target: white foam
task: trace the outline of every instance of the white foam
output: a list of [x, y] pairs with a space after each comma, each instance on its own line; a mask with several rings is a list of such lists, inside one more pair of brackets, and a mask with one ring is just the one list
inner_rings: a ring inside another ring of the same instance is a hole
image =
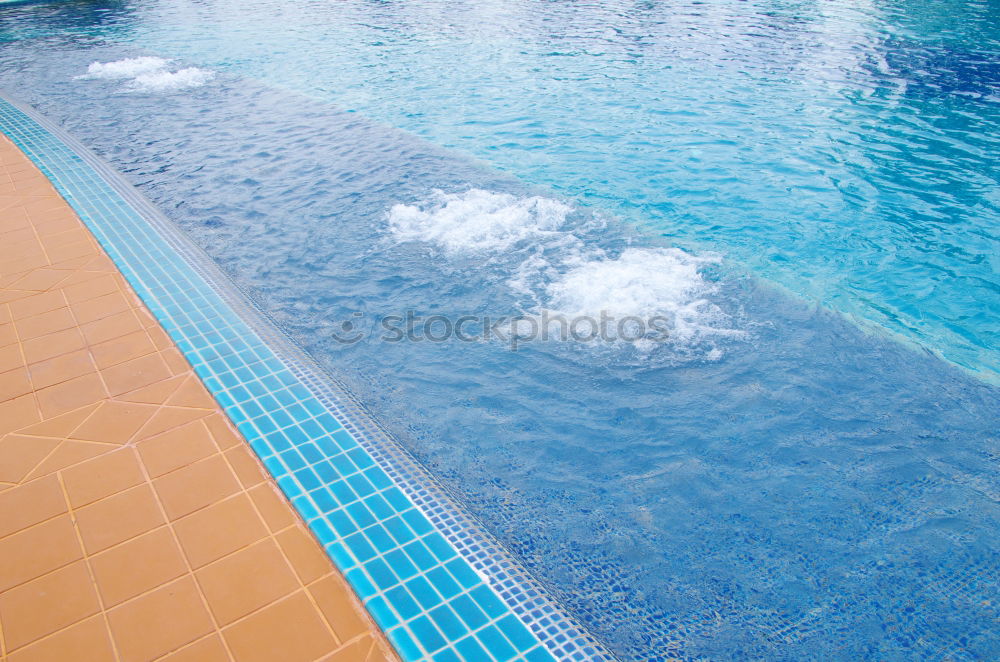
[[450, 253], [474, 253], [503, 251], [526, 239], [557, 231], [564, 223], [571, 208], [559, 201], [537, 196], [520, 198], [507, 194], [472, 189], [462, 193], [452, 195], [437, 190], [426, 204], [418, 205], [395, 204], [389, 211], [389, 228], [398, 241], [424, 241], [438, 246]]
[[165, 70], [171, 61], [163, 58], [150, 56], [135, 57], [104, 63], [96, 61], [89, 65], [87, 73], [76, 77], [80, 79], [119, 79], [132, 78], [142, 75]]
[[127, 89], [134, 91], [151, 91], [155, 92], [183, 90], [202, 86], [213, 78], [214, 74], [210, 71], [194, 67], [188, 67], [175, 72], [163, 71], [154, 71], [136, 76], [128, 85]]
[[655, 316], [664, 318], [674, 341], [715, 336], [738, 336], [743, 332], [730, 328], [729, 318], [709, 297], [718, 290], [713, 283], [705, 279], [701, 271], [703, 266], [720, 262], [718, 256], [696, 256], [676, 248], [628, 248], [615, 258], [604, 254], [583, 260], [545, 285], [546, 307], [568, 317], [599, 317], [602, 312], [617, 318], [634, 317], [647, 320]]

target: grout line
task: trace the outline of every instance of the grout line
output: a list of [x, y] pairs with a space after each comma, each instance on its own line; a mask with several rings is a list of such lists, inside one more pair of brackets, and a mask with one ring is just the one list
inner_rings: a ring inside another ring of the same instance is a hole
[[91, 561], [78, 526], [74, 510], [66, 489], [61, 470], [56, 474], [77, 539], [82, 554], [90, 577], [93, 589], [96, 594], [104, 623], [116, 660], [122, 660], [118, 649], [118, 645], [113, 634], [103, 596], [98, 585], [96, 575], [92, 566]]

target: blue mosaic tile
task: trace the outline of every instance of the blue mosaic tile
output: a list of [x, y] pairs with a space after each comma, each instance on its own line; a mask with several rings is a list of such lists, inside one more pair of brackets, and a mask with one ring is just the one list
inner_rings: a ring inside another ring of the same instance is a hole
[[101, 160], [31, 110], [0, 98], [0, 127], [44, 173], [83, 220], [263, 462], [404, 660], [471, 661], [580, 659], [611, 660], [599, 644], [549, 598], [533, 578], [488, 537], [412, 458], [375, 424], [342, 388], [285, 339], [178, 229]]

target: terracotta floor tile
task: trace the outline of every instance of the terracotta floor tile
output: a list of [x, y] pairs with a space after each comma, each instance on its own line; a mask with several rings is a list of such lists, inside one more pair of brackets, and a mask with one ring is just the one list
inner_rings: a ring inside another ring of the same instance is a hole
[[72, 662], [114, 662], [116, 658], [112, 646], [109, 634], [103, 616], [96, 615], [79, 622], [48, 637], [16, 651], [7, 657], [7, 662], [55, 662], [72, 660]]
[[61, 291], [54, 291], [30, 296], [8, 304], [10, 309], [11, 315], [14, 320], [18, 320], [54, 310], [60, 308], [65, 307], [67, 303]]
[[145, 477], [135, 452], [132, 448], [122, 448], [62, 472], [66, 491], [72, 507], [77, 508], [130, 488], [145, 482]]
[[163, 658], [157, 662], [230, 662], [230, 657], [221, 638], [218, 634], [213, 634]]
[[51, 476], [21, 485], [0, 494], [0, 539], [13, 533], [61, 514], [67, 512], [67, 506], [58, 478]]
[[0, 435], [27, 427], [39, 421], [40, 415], [35, 394], [30, 394], [11, 400], [0, 402]]
[[136, 447], [145, 466], [151, 476], [157, 477], [208, 457], [219, 452], [206, 427], [199, 421], [195, 421], [139, 442]]
[[0, 402], [16, 398], [32, 392], [33, 390], [27, 369], [20, 367], [0, 374]]
[[186, 556], [193, 567], [197, 568], [230, 554], [267, 536], [268, 532], [254, 508], [249, 498], [244, 493], [231, 498], [211, 505], [175, 522], [173, 526]]
[[91, 235], [87, 229], [83, 227], [77, 227], [62, 232], [46, 235], [43, 240], [43, 244], [46, 248], [56, 246], [61, 246], [74, 243], [81, 241], [91, 241]]
[[33, 480], [78, 464], [101, 455], [111, 452], [116, 448], [112, 445], [93, 442], [87, 442], [71, 440], [63, 440], [56, 449], [29, 473], [25, 480]]
[[[94, 345], [91, 348], [96, 363], [102, 369], [158, 352], [145, 330], [140, 330], [117, 338]], [[159, 377], [139, 384], [139, 386], [143, 386], [163, 378]], [[167, 377], [171, 374], [168, 367]], [[130, 386], [127, 390], [133, 390]]]
[[244, 488], [250, 488], [267, 480], [266, 471], [252, 452], [246, 446], [241, 444], [226, 451], [225, 455]]
[[105, 398], [106, 394], [104, 383], [97, 373], [91, 373], [36, 391], [35, 395], [42, 415], [48, 417], [56, 416], [97, 402]]
[[127, 310], [86, 324], [81, 327], [87, 343], [94, 345], [139, 331], [143, 328], [132, 310]]
[[[277, 659], [286, 662], [304, 662], [314, 660], [331, 650], [337, 644], [305, 594], [300, 591], [291, 597], [270, 606], [226, 628], [223, 633], [237, 662], [272, 662]], [[274, 637], [268, 633], [279, 629], [285, 634], [281, 637]]]
[[113, 401], [105, 401], [94, 413], [68, 436], [73, 439], [98, 441], [122, 444], [132, 438], [139, 430], [158, 410], [155, 406]]
[[102, 374], [111, 395], [116, 396], [162, 380], [172, 375], [160, 356], [155, 353], [140, 357], [102, 369]]
[[97, 402], [90, 405], [53, 417], [38, 422], [21, 429], [21, 433], [39, 436], [60, 437], [66, 437], [101, 404]]
[[0, 373], [6, 372], [25, 365], [22, 353], [19, 344], [15, 343], [0, 347]]
[[245, 443], [225, 416], [220, 412], [216, 412], [205, 418], [205, 423], [212, 434], [219, 448], [224, 450], [239, 445], [245, 445]]
[[14, 322], [21, 342], [42, 336], [75, 327], [76, 321], [69, 307], [65, 306], [43, 313], [21, 318]]
[[86, 344], [82, 334], [78, 328], [74, 327], [22, 341], [22, 345], [27, 363], [31, 364], [58, 356], [73, 351], [85, 348]]
[[13, 289], [18, 289], [40, 291], [45, 291], [54, 287], [59, 284], [72, 274], [65, 270], [55, 269], [48, 267], [43, 267], [29, 272], [26, 276], [19, 278], [8, 286]]
[[214, 625], [191, 577], [187, 576], [152, 592], [118, 606], [108, 612], [111, 629], [123, 662], [146, 662], [168, 653], [213, 631]]
[[323, 658], [322, 662], [369, 662], [369, 656], [374, 645], [374, 640], [370, 637], [362, 637], [345, 645], [335, 653], [327, 657]]
[[7, 304], [2, 304], [0, 307], [0, 324], [5, 323], [12, 321], [12, 317]]
[[24, 436], [15, 433], [11, 433], [0, 438], [0, 481], [17, 483], [24, 479], [34, 467], [44, 460], [58, 445], [59, 440], [46, 438]]
[[224, 626], [299, 589], [300, 585], [273, 539], [265, 538], [259, 542], [202, 568], [196, 572], [196, 578], [218, 623]]
[[100, 593], [106, 607], [111, 607], [188, 573], [187, 566], [169, 527], [162, 527], [92, 557], [90, 561]]
[[63, 290], [68, 302], [72, 305], [77, 304], [109, 294], [119, 292], [119, 287], [118, 282], [113, 274], [105, 274], [95, 278], [90, 279], [85, 282], [73, 285], [63, 288]]
[[79, 621], [98, 612], [100, 608], [96, 592], [85, 562], [79, 561], [54, 572], [0, 594], [0, 620], [3, 624], [5, 642], [8, 651], [12, 651], [39, 638]]
[[220, 454], [187, 466], [155, 479], [153, 483], [169, 517], [174, 520], [221, 500], [239, 491], [240, 487], [232, 472]]
[[140, 441], [192, 422], [204, 419], [211, 415], [210, 411], [198, 409], [181, 408], [165, 406], [161, 408], [139, 432], [136, 439]]
[[307, 587], [340, 641], [347, 641], [369, 630], [371, 626], [367, 618], [361, 614], [362, 609], [346, 581], [338, 575], [328, 575]]
[[[217, 404], [197, 377], [194, 376], [188, 376], [181, 386], [170, 398], [166, 403], [173, 406], [212, 409], [217, 409]], [[186, 371], [190, 374], [190, 369]]]
[[286, 502], [276, 486], [269, 482], [250, 489], [249, 493], [270, 531], [275, 532], [283, 529], [293, 524], [297, 521], [287, 506]]
[[277, 542], [293, 565], [297, 574], [303, 583], [308, 584], [329, 573], [332, 568], [328, 557], [311, 533], [303, 525], [298, 525], [283, 531], [276, 535]]
[[8, 346], [19, 342], [18, 339], [14, 323], [7, 323], [5, 324], [0, 324], [0, 347]]
[[[166, 402], [169, 398], [182, 384], [184, 380], [183, 376], [169, 378], [159, 382], [119, 395], [116, 399], [132, 402], [159, 404]], [[171, 423], [157, 428], [145, 435], [149, 436], [164, 431], [182, 423]], [[170, 410], [166, 407], [164, 413]]]
[[44, 361], [30, 365], [28, 369], [31, 382], [34, 388], [38, 390], [95, 372], [96, 369], [87, 350], [79, 350]]
[[0, 540], [0, 592], [5, 591], [24, 582], [29, 581], [84, 557], [71, 517], [65, 514], [23, 530]]
[[109, 317], [125, 311], [131, 310], [132, 305], [122, 292], [114, 292], [103, 296], [70, 305], [79, 323], [84, 324]]
[[148, 484], [144, 484], [114, 495], [75, 511], [78, 528], [86, 550], [88, 554], [93, 554], [152, 530], [162, 525], [165, 521], [153, 492]]

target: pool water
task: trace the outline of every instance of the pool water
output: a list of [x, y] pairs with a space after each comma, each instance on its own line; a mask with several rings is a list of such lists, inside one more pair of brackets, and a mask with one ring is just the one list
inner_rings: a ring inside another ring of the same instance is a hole
[[[989, 2], [778, 3], [774, 2], [314, 2], [153, 0], [10, 5], [0, 10], [0, 87], [54, 119], [125, 174], [201, 245], [284, 330], [334, 374], [589, 628], [623, 659], [970, 660], [1000, 657], [998, 389], [998, 144], [1000, 133], [1000, 8]], [[665, 317], [672, 321], [667, 343], [527, 342], [514, 352], [504, 342], [384, 342], [379, 321], [385, 315], [505, 316], [543, 311]]]

